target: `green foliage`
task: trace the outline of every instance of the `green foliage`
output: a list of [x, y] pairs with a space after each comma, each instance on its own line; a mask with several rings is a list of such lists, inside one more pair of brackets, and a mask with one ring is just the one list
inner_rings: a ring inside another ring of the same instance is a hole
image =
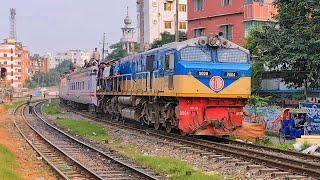
[[[126, 156], [133, 160], [136, 163], [144, 167], [148, 167], [152, 169], [161, 175], [168, 177], [169, 179], [178, 180], [220, 180], [224, 179], [223, 177], [216, 175], [212, 175], [206, 174], [198, 170], [196, 170], [190, 165], [187, 162], [167, 157], [146, 156], [139, 152], [138, 148], [134, 146], [125, 146], [120, 144], [113, 147], [123, 155]], [[186, 171], [191, 173], [191, 175], [186, 175]]]
[[320, 61], [319, 57], [320, 53], [320, 4], [318, 0], [302, 0], [298, 1], [278, 0], [274, 2], [278, 9], [278, 14], [275, 18], [277, 22], [271, 22], [258, 30], [252, 31], [248, 40], [249, 45], [247, 46], [253, 49], [254, 54], [272, 70], [283, 71], [287, 73], [286, 75], [282, 77], [285, 82], [291, 86], [296, 87], [301, 87], [305, 86], [307, 82], [314, 86], [314, 84], [319, 84], [320, 68]]
[[53, 103], [47, 103], [42, 106], [42, 112], [46, 113], [44, 114], [52, 115], [56, 115], [61, 114], [61, 112], [57, 106], [55, 102], [51, 102]]
[[20, 179], [22, 180], [22, 178], [18, 173], [17, 171], [18, 167], [18, 163], [16, 162], [16, 158], [14, 154], [5, 146], [1, 144], [0, 145], [0, 179], [3, 180], [13, 180], [11, 179], [20, 180]]
[[11, 110], [15, 108], [24, 103], [26, 103], [26, 100], [18, 100], [20, 101], [16, 101], [11, 104], [6, 104], [5, 107], [6, 110]]
[[294, 146], [291, 144], [287, 143], [279, 144], [275, 144], [272, 142], [270, 137], [266, 136], [263, 140], [262, 142], [257, 143], [257, 145], [268, 147], [269, 147], [282, 150], [294, 151]]
[[85, 121], [71, 119], [65, 118], [60, 118], [62, 119], [57, 119], [56, 122], [59, 127], [70, 130], [71, 133], [78, 134], [81, 136], [88, 138], [91, 140], [98, 141], [102, 141], [110, 139], [110, 136], [108, 132], [102, 127], [98, 125]]
[[121, 58], [125, 57], [126, 55], [127, 57], [127, 53], [126, 51], [122, 49], [122, 45], [119, 41], [119, 43], [113, 44], [110, 46], [110, 49], [112, 49], [112, 52], [108, 55], [107, 59], [110, 60]]
[[306, 95], [300, 93], [296, 93], [295, 95], [294, 93], [294, 99], [297, 100], [305, 100], [306, 99]]
[[26, 80], [26, 87], [32, 89], [38, 87], [37, 83], [34, 81], [30, 79]]
[[310, 146], [311, 148], [311, 144], [306, 141], [302, 143], [304, 144], [301, 145], [300, 153], [301, 152], [309, 148]]
[[57, 67], [52, 70], [54, 72], [61, 73], [59, 74], [64, 73], [65, 73], [70, 71], [70, 67], [74, 65], [73, 64], [70, 60], [65, 60], [61, 62]]
[[[164, 32], [160, 34], [160, 38], [155, 40], [152, 44], [151, 47], [151, 49], [157, 48], [162, 46], [163, 45], [170, 43], [175, 41], [175, 35], [173, 35], [168, 32]], [[180, 42], [183, 41], [187, 40], [187, 34], [185, 32], [181, 32], [180, 30], [179, 35], [179, 40]]]
[[260, 107], [264, 107], [268, 105], [269, 99], [268, 97], [266, 98], [261, 97], [256, 95], [252, 95], [248, 100], [248, 104], [253, 108], [255, 121], [256, 121], [256, 118], [258, 114], [257, 112], [257, 108]]

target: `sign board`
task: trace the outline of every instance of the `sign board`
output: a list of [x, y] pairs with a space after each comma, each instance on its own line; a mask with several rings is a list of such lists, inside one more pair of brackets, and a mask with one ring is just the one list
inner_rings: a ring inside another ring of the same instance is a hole
[[305, 109], [309, 111], [308, 118], [307, 118], [310, 124], [311, 130], [311, 134], [320, 134], [320, 104], [306, 103], [300, 103], [299, 106], [301, 109]]

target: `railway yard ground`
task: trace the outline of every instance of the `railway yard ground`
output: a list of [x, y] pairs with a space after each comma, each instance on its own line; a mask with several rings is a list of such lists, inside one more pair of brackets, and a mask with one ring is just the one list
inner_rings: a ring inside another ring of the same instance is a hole
[[[250, 179], [254, 180], [275, 179], [315, 179], [278, 170], [269, 166], [258, 165], [253, 162], [245, 162], [234, 157], [221, 155], [217, 152], [204, 150], [196, 147], [187, 146], [184, 144], [168, 139], [156, 137], [151, 132], [143, 133], [130, 129], [123, 128], [89, 118], [75, 112], [69, 108], [59, 106], [59, 100], [52, 100], [51, 103], [46, 102], [41, 105], [39, 115], [51, 125], [58, 128], [77, 139], [86, 143], [102, 152], [112, 153], [113, 158], [124, 162], [130, 166], [152, 175], [156, 179], [188, 179], [192, 180], [239, 179]], [[6, 166], [0, 166], [0, 179], [56, 179], [59, 177], [28, 144], [21, 136], [18, 131], [13, 125], [12, 110], [25, 100], [16, 100], [12, 105], [8, 106], [2, 107], [0, 126], [0, 164], [6, 161]], [[292, 150], [289, 143], [280, 146], [276, 144], [276, 140], [271, 138], [262, 145], [288, 150]], [[35, 117], [27, 116], [27, 118], [31, 122], [36, 121]], [[95, 117], [96, 116], [85, 111], [79, 113], [84, 113], [90, 116]], [[130, 179], [144, 179], [134, 175]], [[35, 127], [41, 127], [37, 123]], [[71, 149], [76, 147], [67, 147]]]
[[5, 180], [19, 179], [32, 180], [38, 179], [39, 180], [51, 180], [56, 179], [56, 176], [50, 169], [20, 135], [18, 131], [14, 126], [12, 118], [12, 111], [15, 107], [21, 103], [26, 102], [26, 100], [20, 99], [16, 99], [12, 104], [8, 105], [1, 105], [0, 108], [0, 146], [0, 179]]

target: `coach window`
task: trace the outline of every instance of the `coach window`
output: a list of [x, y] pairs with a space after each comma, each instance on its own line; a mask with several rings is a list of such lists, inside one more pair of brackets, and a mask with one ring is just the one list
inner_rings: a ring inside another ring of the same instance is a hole
[[165, 56], [164, 67], [165, 71], [169, 71], [174, 70], [174, 55], [173, 53], [171, 54], [166, 54]]

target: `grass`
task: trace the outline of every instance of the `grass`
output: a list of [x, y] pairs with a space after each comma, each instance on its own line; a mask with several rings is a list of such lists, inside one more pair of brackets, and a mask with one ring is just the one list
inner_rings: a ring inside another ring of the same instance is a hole
[[20, 180], [20, 179], [22, 180], [22, 178], [17, 172], [18, 164], [16, 161], [15, 156], [8, 148], [3, 145], [0, 144], [0, 179], [3, 180], [13, 180], [11, 179]]
[[301, 146], [300, 152], [301, 152], [307, 149], [312, 146], [311, 144], [306, 141], [305, 140]]
[[[113, 141], [111, 148], [117, 150], [121, 154], [127, 157], [137, 164], [138, 164], [144, 167], [148, 167], [152, 169], [156, 172], [171, 179], [176, 180], [216, 180], [225, 179], [220, 176], [205, 174], [205, 173], [195, 169], [190, 165], [186, 162], [175, 159], [164, 157], [145, 156], [139, 151], [137, 147], [133, 146], [126, 146], [122, 145], [120, 141]], [[80, 135], [82, 137], [97, 141], [108, 140], [112, 138], [105, 129], [95, 124], [89, 122], [70, 119], [57, 119], [56, 122], [58, 126], [64, 129], [68, 129], [71, 133]], [[186, 173], [191, 173], [191, 175], [186, 175]]]
[[61, 112], [57, 106], [56, 102], [54, 100], [53, 102], [44, 104], [42, 107], [42, 112], [43, 112], [48, 115], [57, 115], [61, 114]]
[[134, 146], [124, 146], [119, 144], [112, 147], [123, 155], [129, 158], [139, 165], [143, 167], [148, 167], [152, 169], [156, 172], [171, 179], [176, 180], [220, 180], [224, 179], [223, 177], [216, 175], [207, 174], [201, 171], [195, 169], [190, 165], [187, 162], [167, 157], [146, 156], [139, 152], [138, 148]]
[[25, 100], [18, 100], [20, 101], [16, 101], [12, 103], [13, 104], [7, 103], [5, 104], [5, 108], [6, 110], [10, 110], [15, 108], [22, 104], [28, 102]]
[[266, 136], [261, 142], [255, 144], [259, 145], [273, 148], [283, 150], [293, 151], [295, 150], [293, 145], [288, 143], [278, 144], [271, 143], [273, 142], [271, 141], [270, 137]]
[[69, 130], [71, 133], [80, 135], [81, 136], [87, 138], [91, 139], [89, 140], [100, 141], [109, 140], [110, 138], [110, 136], [108, 132], [102, 127], [92, 123], [85, 121], [81, 121], [72, 119], [64, 118], [60, 118], [56, 120], [56, 124], [60, 127], [64, 129]]

